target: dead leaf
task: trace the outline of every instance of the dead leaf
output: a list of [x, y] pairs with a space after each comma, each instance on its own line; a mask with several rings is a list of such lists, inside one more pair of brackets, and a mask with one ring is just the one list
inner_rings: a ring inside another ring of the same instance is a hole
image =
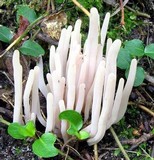
[[65, 12], [61, 11], [62, 12], [59, 12], [55, 14], [50, 15], [41, 23], [41, 27], [42, 31], [52, 38], [53, 39], [59, 40], [61, 32], [62, 26], [66, 25], [67, 21], [67, 16]]
[[20, 16], [19, 19], [19, 27], [17, 32], [14, 36], [13, 38], [14, 40], [17, 39], [21, 34], [22, 36], [22, 34], [28, 26], [29, 25], [29, 21], [25, 18], [22, 16]]

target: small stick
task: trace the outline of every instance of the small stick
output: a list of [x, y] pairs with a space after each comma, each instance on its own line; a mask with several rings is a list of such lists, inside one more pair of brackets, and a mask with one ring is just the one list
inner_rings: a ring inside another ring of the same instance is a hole
[[51, 0], [52, 12], [56, 10], [55, 9], [54, 0]]
[[50, 9], [51, 0], [48, 0], [47, 4], [47, 8], [46, 12], [48, 13]]
[[2, 118], [4, 117], [0, 116], [0, 122], [6, 125], [10, 125], [10, 122], [9, 122]]
[[94, 144], [94, 159], [97, 160], [98, 160], [98, 148], [97, 144]]
[[154, 117], [154, 112], [149, 109], [146, 107], [142, 105], [138, 105], [139, 109], [140, 108]]
[[68, 153], [66, 154], [59, 150], [58, 151], [61, 156], [67, 157], [67, 160], [75, 160], [69, 156], [68, 157]]
[[121, 13], [121, 25], [124, 26], [125, 25], [124, 18], [124, 9], [123, 2], [124, 1], [120, 0]]
[[116, 142], [124, 156], [126, 160], [130, 160], [130, 159], [122, 145], [120, 141], [113, 128], [111, 127], [110, 126], [110, 130]]
[[71, 1], [78, 7], [89, 17], [90, 15], [89, 11], [84, 8], [78, 1], [74, 0]]
[[149, 14], [138, 11], [135, 10], [128, 6], [126, 6], [124, 7], [131, 11], [135, 13], [139, 16], [146, 17], [147, 18], [151, 18], [151, 16]]
[[[154, 116], [154, 112], [146, 107], [140, 104], [136, 106], [140, 108], [143, 110], [148, 113], [152, 116]], [[132, 105], [137, 105], [133, 102], [130, 102], [127, 104]]]

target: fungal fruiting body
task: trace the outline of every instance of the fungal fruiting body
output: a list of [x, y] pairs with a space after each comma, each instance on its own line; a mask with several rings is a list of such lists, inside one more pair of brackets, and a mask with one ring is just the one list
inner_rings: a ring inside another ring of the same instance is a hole
[[[29, 75], [23, 95], [24, 117], [26, 122], [31, 119], [35, 122], [36, 118], [46, 127], [45, 133], [51, 131], [55, 133], [66, 141], [69, 137], [66, 131], [68, 127], [67, 123], [58, 119], [59, 113], [68, 109], [75, 110], [84, 115], [84, 122], [90, 121], [90, 124], [84, 129], [90, 133], [90, 137], [87, 141], [89, 145], [92, 145], [99, 142], [103, 137], [107, 129], [113, 124], [118, 122], [123, 116], [126, 111], [129, 96], [132, 89], [135, 77], [137, 63], [136, 59], [133, 59], [130, 66], [130, 70], [127, 81], [122, 78], [117, 82], [117, 58], [121, 45], [121, 41], [118, 39], [114, 41], [109, 38], [106, 45], [106, 54], [103, 54], [103, 50], [106, 38], [107, 30], [110, 17], [109, 13], [106, 14], [101, 30], [100, 25], [99, 15], [96, 8], [92, 8], [90, 12], [89, 32], [82, 50], [81, 41], [81, 35], [80, 30], [81, 24], [81, 20], [77, 20], [74, 27], [74, 31], [70, 25], [67, 29], [63, 28], [57, 49], [54, 45], [50, 47], [49, 68], [50, 72], [46, 74], [47, 85], [45, 82], [43, 75], [43, 64], [41, 56], [37, 66], [33, 69], [31, 69]], [[15, 86], [15, 96], [14, 117], [14, 121], [21, 122], [21, 116], [22, 112], [21, 108], [22, 96], [22, 67], [19, 61], [19, 52], [15, 50], [13, 57], [14, 78]], [[42, 116], [40, 107], [39, 96], [40, 91], [46, 99], [46, 105], [47, 117]], [[16, 71], [18, 67], [20, 71]], [[16, 65], [14, 61], [16, 61]]]

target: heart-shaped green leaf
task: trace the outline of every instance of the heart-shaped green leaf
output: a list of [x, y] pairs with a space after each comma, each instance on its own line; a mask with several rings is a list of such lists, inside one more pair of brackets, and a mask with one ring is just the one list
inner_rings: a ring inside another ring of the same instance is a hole
[[73, 110], [68, 110], [61, 112], [59, 116], [59, 119], [63, 120], [67, 120], [68, 121], [70, 125], [68, 131], [67, 129], [68, 134], [73, 135], [75, 135], [77, 131], [78, 132], [82, 127], [83, 123], [82, 116], [77, 112]]
[[83, 122], [81, 114], [80, 115], [77, 111], [71, 110], [68, 110], [61, 112], [59, 116], [59, 119], [68, 121], [69, 123], [69, 127], [67, 131], [67, 132], [69, 135], [73, 135], [77, 137], [77, 138], [81, 140], [85, 139], [89, 137], [89, 133], [85, 131], [80, 131], [79, 133], [79, 131], [82, 127], [83, 126]]
[[82, 140], [86, 139], [90, 137], [90, 135], [87, 131], [81, 130], [79, 133], [79, 137], [77, 137], [81, 140]]
[[8, 127], [8, 131], [9, 135], [11, 135], [13, 138], [18, 139], [24, 139], [28, 137], [32, 137], [34, 136], [36, 131], [35, 126], [33, 121], [28, 121], [26, 125], [22, 125], [16, 122], [15, 123], [11, 123]]
[[39, 55], [44, 55], [45, 51], [44, 50], [39, 44], [34, 41], [30, 40], [26, 40], [28, 41], [25, 41], [21, 47], [19, 49], [23, 54], [32, 56], [37, 57], [41, 56]]
[[13, 37], [13, 32], [10, 32], [12, 31], [8, 28], [4, 26], [0, 25], [0, 41], [2, 41], [6, 43], [10, 43], [10, 41]]
[[129, 68], [131, 62], [131, 58], [130, 53], [127, 49], [123, 48], [121, 48], [118, 55], [117, 62], [117, 66], [121, 69], [125, 69]]
[[37, 19], [37, 18], [36, 14], [34, 10], [28, 7], [30, 6], [26, 5], [20, 5], [18, 6], [17, 15], [17, 21], [19, 21], [19, 16], [23, 16], [24, 17], [31, 23]]
[[146, 46], [144, 51], [145, 55], [153, 59], [154, 59], [154, 43], [150, 44]]
[[32, 144], [32, 147], [33, 151], [37, 156], [45, 158], [54, 157], [57, 155], [58, 155], [58, 149], [54, 147], [54, 144], [56, 140], [56, 136], [54, 134], [50, 133], [44, 133], [41, 137]]
[[137, 39], [132, 39], [134, 40], [126, 41], [125, 44], [125, 49], [129, 51], [131, 56], [135, 57], [134, 56], [140, 57], [144, 55], [144, 46], [142, 41]]

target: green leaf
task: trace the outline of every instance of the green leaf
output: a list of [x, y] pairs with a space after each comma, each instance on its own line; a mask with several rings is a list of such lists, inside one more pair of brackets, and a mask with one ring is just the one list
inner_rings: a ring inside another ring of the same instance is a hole
[[56, 136], [54, 134], [50, 133], [44, 133], [43, 135], [32, 144], [32, 147], [33, 151], [37, 156], [45, 158], [54, 157], [57, 155], [58, 155], [58, 149], [54, 147], [54, 144], [56, 140]]
[[30, 6], [27, 5], [20, 5], [19, 7], [18, 5], [17, 16], [16, 14], [17, 18], [17, 21], [19, 21], [19, 16], [23, 16], [24, 17], [31, 23], [37, 19], [37, 18], [36, 14], [34, 10], [28, 7]]
[[67, 120], [69, 123], [69, 127], [67, 131], [67, 132], [69, 135], [73, 135], [77, 137], [78, 139], [82, 140], [88, 138], [90, 136], [88, 132], [81, 130], [79, 133], [79, 131], [82, 127], [83, 126], [83, 122], [81, 114], [80, 115], [77, 111], [71, 110], [68, 110], [61, 112], [59, 116], [59, 119], [63, 120]]
[[77, 133], [82, 127], [83, 123], [82, 116], [77, 112], [73, 110], [68, 110], [61, 112], [59, 116], [59, 119], [63, 120], [67, 120], [68, 121], [70, 125], [68, 130], [67, 131], [68, 134], [72, 135], [76, 135], [76, 131]]
[[145, 55], [153, 59], [154, 59], [154, 43], [150, 44], [146, 46], [144, 51]]
[[120, 154], [121, 150], [119, 148], [114, 151], [114, 156], [118, 156]]
[[86, 139], [90, 137], [90, 135], [87, 131], [81, 130], [79, 133], [79, 137], [77, 137], [81, 140], [82, 140]]
[[[136, 87], [142, 84], [145, 78], [145, 72], [143, 68], [141, 67], [137, 67], [136, 76], [134, 84], [135, 88]], [[125, 73], [126, 79], [128, 77], [129, 69], [127, 69]]]
[[144, 54], [144, 46], [142, 41], [137, 39], [132, 39], [134, 40], [126, 41], [125, 44], [125, 49], [127, 49], [130, 53], [130, 55], [134, 57], [135, 56], [142, 57]]
[[10, 43], [10, 41], [13, 37], [13, 32], [10, 32], [12, 31], [8, 28], [4, 26], [0, 25], [0, 41], [2, 41], [6, 43]]
[[44, 55], [45, 51], [44, 50], [39, 44], [34, 41], [30, 40], [26, 40], [28, 41], [25, 41], [21, 47], [19, 49], [23, 54], [32, 56], [37, 57], [41, 56], [39, 55]]
[[121, 69], [125, 69], [129, 68], [131, 61], [130, 53], [127, 49], [123, 48], [121, 48], [118, 55], [117, 62], [117, 66]]
[[28, 137], [32, 137], [34, 136], [36, 131], [35, 126], [33, 121], [28, 121], [26, 125], [22, 125], [16, 122], [15, 123], [11, 123], [8, 127], [8, 134], [14, 138], [17, 139], [24, 139]]

